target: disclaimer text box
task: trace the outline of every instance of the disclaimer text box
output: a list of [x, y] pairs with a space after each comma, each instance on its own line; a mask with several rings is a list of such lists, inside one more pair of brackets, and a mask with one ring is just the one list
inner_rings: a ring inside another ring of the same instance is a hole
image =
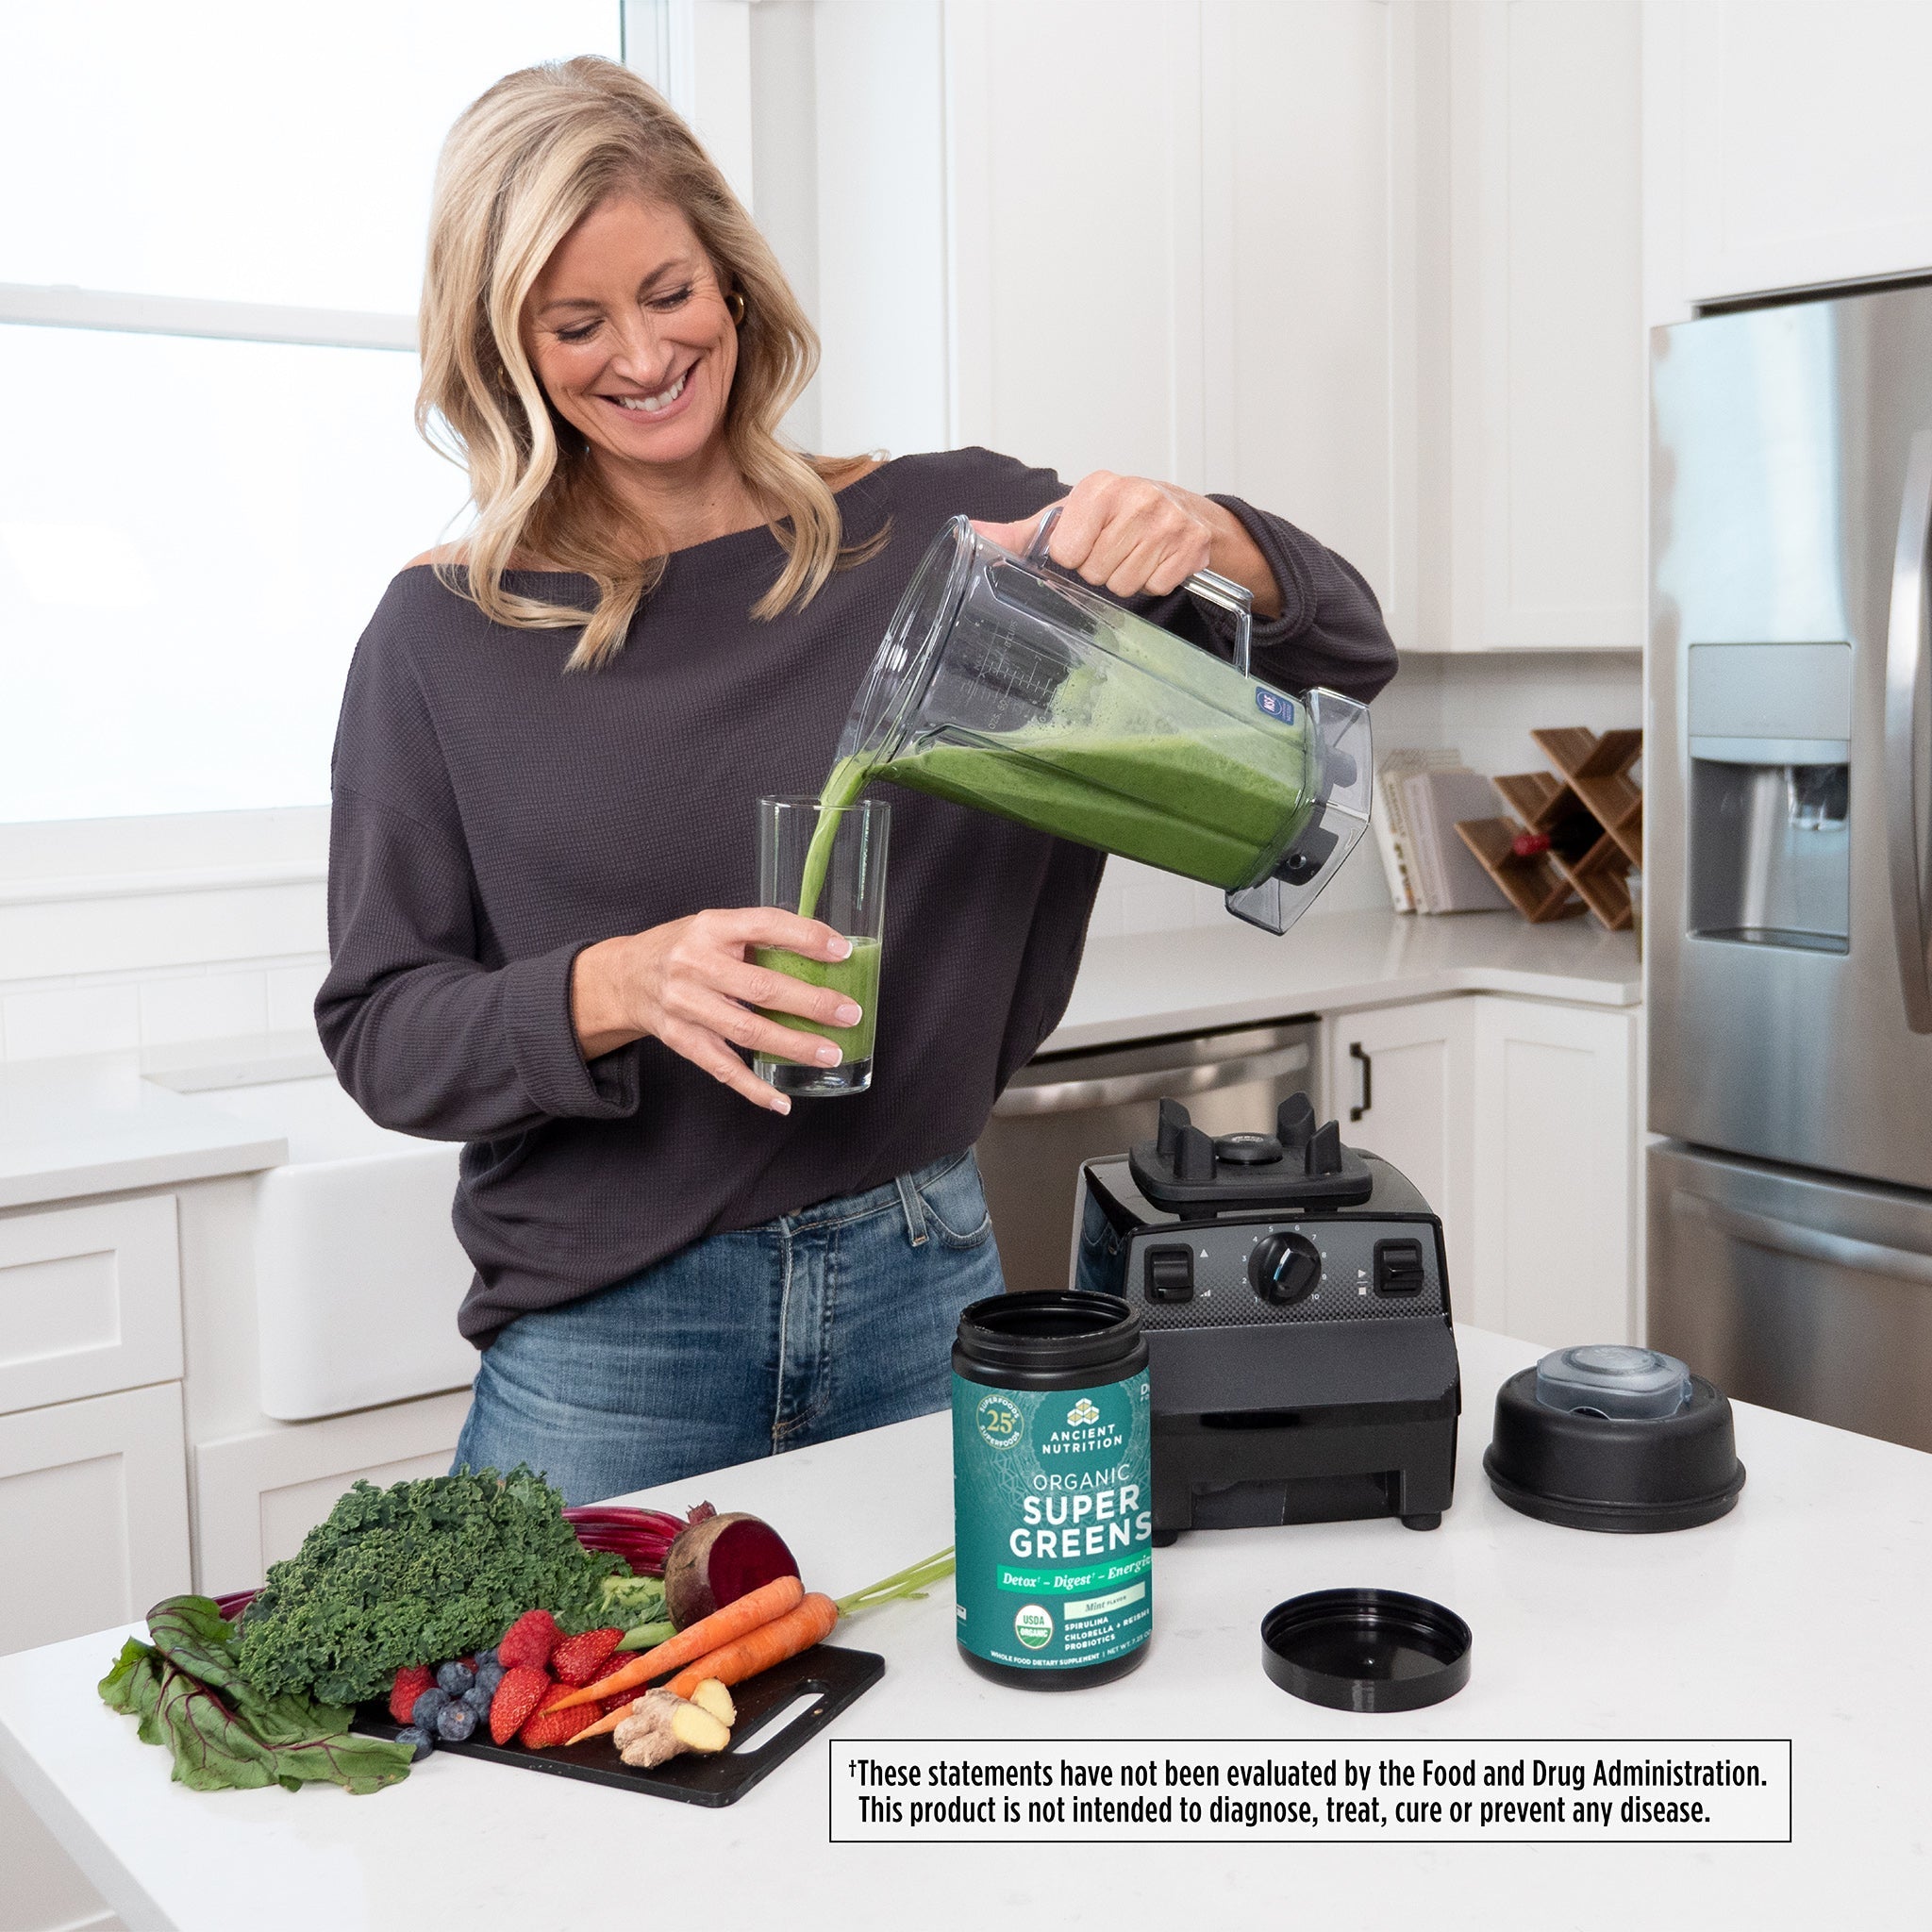
[[1232, 1840], [1555, 1842], [1607, 1841], [1782, 1842], [1791, 1840], [1791, 1747], [1790, 1740], [1087, 1740], [1051, 1743], [993, 1740], [837, 1740], [830, 1748], [830, 1840], [841, 1842]]

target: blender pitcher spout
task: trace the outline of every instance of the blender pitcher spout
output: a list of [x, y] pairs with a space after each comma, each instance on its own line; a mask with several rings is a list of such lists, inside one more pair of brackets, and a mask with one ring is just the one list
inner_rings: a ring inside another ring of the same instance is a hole
[[1290, 929], [1325, 888], [1354, 848], [1370, 820], [1374, 770], [1371, 728], [1366, 706], [1319, 686], [1303, 694], [1322, 775], [1312, 811], [1270, 874], [1257, 884], [1224, 893], [1226, 910], [1247, 923], [1277, 935]]

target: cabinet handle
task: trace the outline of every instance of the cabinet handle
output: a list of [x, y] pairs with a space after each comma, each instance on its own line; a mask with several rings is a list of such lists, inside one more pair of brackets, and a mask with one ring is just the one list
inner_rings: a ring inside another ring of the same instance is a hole
[[1351, 1123], [1359, 1122], [1373, 1107], [1373, 1059], [1358, 1041], [1352, 1041], [1349, 1047], [1349, 1057], [1360, 1064], [1360, 1104], [1350, 1108], [1349, 1116]]

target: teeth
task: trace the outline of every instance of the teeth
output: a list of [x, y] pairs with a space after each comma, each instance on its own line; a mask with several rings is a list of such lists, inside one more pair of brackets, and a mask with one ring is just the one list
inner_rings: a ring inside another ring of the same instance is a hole
[[624, 408], [647, 413], [656, 413], [677, 400], [681, 395], [688, 380], [690, 372], [688, 371], [670, 387], [653, 395], [644, 397], [617, 397], [611, 399]]

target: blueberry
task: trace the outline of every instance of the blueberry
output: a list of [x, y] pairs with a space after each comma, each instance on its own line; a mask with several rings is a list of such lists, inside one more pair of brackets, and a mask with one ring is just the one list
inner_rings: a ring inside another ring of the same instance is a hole
[[454, 1699], [458, 1697], [472, 1687], [475, 1680], [474, 1671], [462, 1661], [451, 1661], [441, 1665], [436, 1674], [437, 1686]]
[[412, 1752], [412, 1762], [419, 1760], [430, 1753], [434, 1746], [434, 1739], [429, 1730], [413, 1724], [397, 1731], [396, 1741], [410, 1745]]
[[487, 1697], [492, 1696], [506, 1673], [500, 1663], [493, 1661], [480, 1661], [477, 1668], [475, 1688], [483, 1691]]
[[484, 1668], [492, 1666], [500, 1668], [498, 1654], [495, 1646], [476, 1653], [475, 1659], [475, 1666], [479, 1675]]
[[489, 1717], [492, 1694], [478, 1684], [466, 1691], [458, 1701], [461, 1707], [470, 1710], [480, 1721]]
[[420, 1693], [409, 1711], [412, 1726], [426, 1728], [435, 1724], [441, 1713], [452, 1701], [450, 1694], [441, 1689], [432, 1687]]
[[477, 1715], [463, 1703], [446, 1704], [436, 1718], [437, 1736], [442, 1740], [451, 1743], [459, 1743], [467, 1740], [476, 1728]]

